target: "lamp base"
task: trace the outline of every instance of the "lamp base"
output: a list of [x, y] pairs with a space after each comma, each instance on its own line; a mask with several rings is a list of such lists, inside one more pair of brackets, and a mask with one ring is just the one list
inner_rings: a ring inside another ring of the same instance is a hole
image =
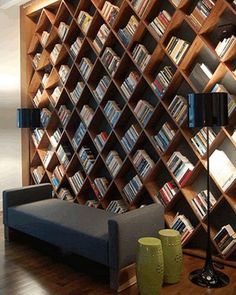
[[219, 271], [217, 271], [213, 269], [206, 269], [202, 268], [204, 269], [199, 269], [194, 271], [190, 273], [189, 278], [191, 282], [197, 285], [202, 287], [213, 288], [219, 288], [224, 287], [229, 284], [229, 277], [223, 273]]

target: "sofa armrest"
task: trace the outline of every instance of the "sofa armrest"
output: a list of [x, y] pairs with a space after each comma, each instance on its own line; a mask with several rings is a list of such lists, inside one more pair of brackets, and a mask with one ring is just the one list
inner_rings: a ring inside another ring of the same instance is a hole
[[7, 225], [7, 209], [10, 207], [16, 206], [24, 204], [38, 201], [51, 198], [52, 196], [52, 188], [51, 184], [47, 183], [48, 184], [43, 184], [27, 186], [3, 191], [3, 223]]
[[160, 203], [156, 203], [151, 205], [141, 208], [122, 214], [117, 215], [108, 220], [109, 244], [109, 264], [112, 269], [118, 270], [136, 261], [137, 246], [137, 242], [140, 237], [149, 236], [157, 236], [157, 230], [164, 228], [164, 208]]

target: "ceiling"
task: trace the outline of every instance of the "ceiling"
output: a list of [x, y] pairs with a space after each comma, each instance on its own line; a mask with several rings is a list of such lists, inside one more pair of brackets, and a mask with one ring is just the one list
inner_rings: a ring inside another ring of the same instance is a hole
[[29, 0], [0, 0], [0, 9], [6, 9], [10, 8], [14, 6], [19, 6], [25, 4], [27, 2], [29, 2]]

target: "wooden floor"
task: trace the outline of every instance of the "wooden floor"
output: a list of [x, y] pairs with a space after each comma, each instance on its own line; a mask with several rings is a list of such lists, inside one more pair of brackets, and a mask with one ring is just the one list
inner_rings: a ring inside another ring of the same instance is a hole
[[[107, 270], [93, 263], [71, 256], [67, 257], [53, 248], [44, 243], [26, 238], [9, 243], [5, 242], [3, 236], [3, 226], [0, 224], [0, 295], [100, 295], [117, 294], [109, 289]], [[184, 256], [184, 269], [182, 276], [181, 283], [175, 285], [163, 286], [162, 295], [198, 295], [205, 294], [236, 295], [236, 269], [225, 268], [224, 272], [230, 276], [232, 282], [227, 287], [216, 290], [200, 288], [192, 284], [188, 279], [188, 273], [197, 268], [202, 267], [203, 261], [189, 256]], [[138, 295], [138, 290], [136, 285], [120, 293], [122, 295]]]

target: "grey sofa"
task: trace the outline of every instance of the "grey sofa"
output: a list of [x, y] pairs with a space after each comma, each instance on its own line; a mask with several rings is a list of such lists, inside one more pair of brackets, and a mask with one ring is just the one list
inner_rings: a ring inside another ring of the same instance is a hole
[[120, 291], [135, 282], [134, 262], [136, 257], [137, 241], [139, 237], [146, 236], [156, 236], [157, 230], [164, 227], [164, 214], [162, 204], [154, 204], [119, 215], [107, 212], [104, 210], [93, 208], [52, 198], [52, 188], [50, 184], [42, 184], [15, 189], [7, 190], [3, 192], [3, 220], [5, 228], [5, 238], [10, 241], [15, 229], [50, 243], [61, 248], [108, 266], [110, 270], [110, 284], [111, 288]]

